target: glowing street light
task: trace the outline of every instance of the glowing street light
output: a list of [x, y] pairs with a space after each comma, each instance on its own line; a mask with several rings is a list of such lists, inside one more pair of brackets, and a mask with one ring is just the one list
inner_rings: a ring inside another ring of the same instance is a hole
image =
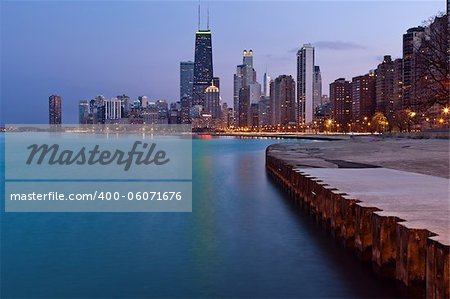
[[444, 107], [443, 109], [443, 113], [447, 115], [448, 114], [450, 113], [450, 108], [448, 107]]

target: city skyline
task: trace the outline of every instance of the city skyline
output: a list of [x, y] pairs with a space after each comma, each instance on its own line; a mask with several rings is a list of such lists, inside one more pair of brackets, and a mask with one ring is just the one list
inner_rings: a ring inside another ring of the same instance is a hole
[[[174, 14], [180, 6], [188, 9], [182, 23], [189, 23], [189, 33], [182, 27], [176, 35], [183, 42], [183, 49], [171, 48], [173, 41], [169, 36], [173, 31], [173, 24], [168, 23], [169, 28], [158, 28], [157, 33], [163, 33], [166, 52], [155, 53], [151, 48], [147, 55], [135, 57], [129, 56], [135, 48], [134, 44], [122, 44], [118, 38], [99, 36], [108, 45], [111, 39], [117, 41], [111, 51], [99, 52], [95, 50], [105, 47], [93, 44], [93, 51], [72, 53], [64, 51], [66, 44], [52, 44], [55, 49], [51, 48], [50, 54], [44, 51], [48, 47], [38, 43], [36, 36], [33, 44], [35, 48], [16, 48], [24, 42], [32, 40], [28, 32], [12, 43], [13, 33], [19, 33], [27, 27], [14, 23], [10, 16], [23, 17], [45, 17], [49, 12], [38, 11], [33, 13], [27, 9], [19, 12], [20, 4], [7, 3], [2, 10], [2, 23], [9, 26], [2, 26], [2, 38], [8, 46], [2, 49], [2, 123], [25, 121], [24, 116], [32, 122], [47, 122], [39, 112], [48, 110], [45, 100], [49, 94], [55, 93], [61, 96], [63, 100], [64, 123], [76, 123], [78, 104], [79, 100], [88, 100], [98, 94], [105, 94], [107, 98], [126, 93], [133, 99], [145, 94], [151, 100], [164, 99], [170, 102], [179, 101], [179, 62], [193, 60], [194, 46], [192, 40], [196, 27], [196, 2], [180, 3]], [[325, 95], [329, 83], [340, 77], [350, 78], [375, 68], [382, 60], [382, 56], [391, 54], [393, 58], [401, 57], [401, 36], [410, 27], [420, 25], [421, 21], [445, 9], [445, 2], [437, 2], [427, 2], [427, 9], [421, 6], [422, 2], [408, 2], [408, 6], [404, 10], [407, 17], [414, 17], [420, 20], [410, 23], [408, 18], [382, 36], [387, 40], [394, 38], [391, 44], [382, 43], [373, 48], [362, 38], [360, 42], [357, 38], [362, 32], [339, 32], [340, 28], [336, 28], [336, 39], [326, 41], [326, 34], [322, 32], [323, 39], [311, 39], [308, 35], [316, 33], [313, 28], [308, 31], [297, 30], [306, 37], [282, 39], [284, 34], [292, 33], [292, 29], [283, 31], [266, 31], [261, 33], [263, 26], [257, 27], [255, 37], [249, 37], [247, 42], [233, 39], [235, 43], [227, 46], [236, 49], [224, 55], [224, 42], [230, 41], [229, 35], [230, 31], [223, 31], [223, 16], [219, 12], [224, 3], [210, 3], [215, 75], [221, 78], [221, 98], [232, 107], [233, 73], [243, 49], [254, 49], [255, 67], [258, 74], [257, 81], [263, 82], [262, 76], [266, 67], [270, 76], [274, 78], [280, 75], [294, 75], [296, 67], [296, 52], [303, 43], [311, 42], [316, 49], [316, 64], [321, 66], [323, 85]], [[278, 8], [281, 13], [291, 6], [320, 10], [325, 4], [302, 3], [281, 3]], [[152, 68], [147, 69], [148, 63], [157, 53], [162, 65], [170, 59], [170, 67], [156, 67], [156, 75], [151, 73]], [[120, 38], [134, 28], [139, 30], [133, 38], [139, 39], [148, 28], [126, 27], [117, 33]], [[42, 39], [51, 39], [65, 34], [65, 28], [50, 28], [49, 36]], [[102, 63], [112, 62], [118, 53], [123, 60], [118, 63], [119, 67], [114, 63], [101, 71]], [[19, 114], [16, 110], [17, 101], [24, 103], [31, 109]], [[83, 32], [92, 38], [99, 32], [112, 32], [115, 27], [108, 29], [105, 24], [91, 35]], [[285, 42], [275, 49], [270, 40], [274, 36]], [[272, 3], [257, 2], [252, 5], [255, 11]], [[368, 8], [381, 4], [367, 3], [358, 3], [353, 5]], [[327, 3], [328, 7], [324, 10], [323, 17], [331, 11], [335, 3]], [[54, 4], [44, 3], [43, 7], [50, 6], [54, 9], [65, 10]], [[341, 67], [341, 63], [346, 63], [348, 67], [341, 69], [338, 74], [333, 68]], [[90, 8], [92, 14], [98, 7], [107, 8], [99, 3]], [[81, 35], [74, 38], [73, 42], [83, 42]], [[75, 14], [89, 9], [79, 6]], [[361, 11], [361, 16], [355, 16], [355, 21], [369, 12]], [[153, 7], [166, 6], [162, 3], [153, 3]], [[80, 49], [86, 51], [86, 44], [79, 44]], [[349, 52], [353, 55], [342, 62], [342, 56], [349, 56]], [[44, 60], [37, 63], [26, 63], [34, 60]], [[82, 76], [75, 71], [86, 70]], [[103, 74], [102, 78], [96, 78], [97, 72]], [[253, 30], [244, 28], [242, 32], [247, 33]], [[342, 7], [350, 4], [347, 2], [340, 2]], [[71, 64], [76, 70], [64, 67]], [[94, 60], [94, 65], [88, 65], [90, 60]], [[251, 4], [247, 2], [243, 2], [243, 7]], [[81, 67], [76, 67], [75, 63], [82, 63]], [[289, 17], [283, 24], [289, 24]], [[280, 25], [273, 24], [274, 30]], [[381, 29], [376, 27], [374, 34]], [[289, 46], [296, 43], [295, 49]], [[72, 6], [65, 3], [62, 7]], [[83, 41], [89, 45], [89, 39]], [[260, 18], [263, 24], [263, 13]], [[162, 85], [157, 83], [163, 79]], [[410, 8], [411, 14], [406, 14]], [[58, 55], [49, 57], [52, 53]], [[87, 61], [78, 61], [83, 58]], [[34, 49], [35, 53], [29, 51]]]

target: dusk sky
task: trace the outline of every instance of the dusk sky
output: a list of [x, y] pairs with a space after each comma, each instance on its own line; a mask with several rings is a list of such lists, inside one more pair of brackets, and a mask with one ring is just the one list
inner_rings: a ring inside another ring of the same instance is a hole
[[[151, 100], [162, 99], [172, 102], [179, 100], [179, 61], [193, 60], [195, 32], [197, 28], [197, 2], [117, 1], [34, 1], [1, 1], [1, 123], [48, 123], [48, 97], [52, 94], [59, 94], [63, 100], [63, 123], [78, 123], [78, 100], [89, 100], [101, 94], [108, 98], [127, 93], [133, 99], [146, 94]], [[324, 94], [329, 94], [329, 83], [340, 77], [350, 78], [375, 68], [385, 54], [389, 54], [396, 58], [402, 56], [402, 35], [408, 28], [421, 25], [423, 21], [445, 9], [445, 0], [428, 1], [310, 1], [239, 1], [227, 2], [209, 1], [210, 22], [213, 38], [214, 75], [221, 77], [221, 99], [231, 104], [233, 77], [237, 64], [242, 63], [242, 49], [253, 49], [255, 66], [260, 84], [266, 67], [272, 78], [282, 74], [296, 75], [296, 50], [306, 42], [316, 46], [316, 65], [321, 66]], [[206, 2], [202, 1], [204, 27], [206, 26]]]

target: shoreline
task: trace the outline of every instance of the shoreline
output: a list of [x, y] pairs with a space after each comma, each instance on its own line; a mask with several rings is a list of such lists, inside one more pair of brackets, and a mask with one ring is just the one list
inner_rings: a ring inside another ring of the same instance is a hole
[[449, 286], [450, 278], [450, 221], [448, 143], [443, 140], [430, 140], [390, 139], [378, 140], [365, 138], [355, 140], [301, 145], [282, 143], [269, 146], [266, 151], [266, 170], [279, 183], [292, 199], [312, 214], [330, 234], [364, 261], [372, 264], [375, 272], [387, 278], [401, 282], [409, 290], [417, 289], [426, 294], [427, 298], [448, 298], [450, 294]]

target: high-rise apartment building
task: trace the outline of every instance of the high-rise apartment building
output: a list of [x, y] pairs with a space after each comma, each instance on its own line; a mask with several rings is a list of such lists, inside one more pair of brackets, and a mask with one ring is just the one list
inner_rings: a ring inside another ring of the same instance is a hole
[[315, 111], [322, 103], [322, 80], [320, 68], [319, 66], [314, 66], [314, 70], [313, 89], [313, 111]]
[[403, 94], [402, 98], [403, 102], [402, 107], [412, 109], [416, 112], [418, 107], [416, 84], [418, 79], [418, 75], [417, 68], [418, 59], [417, 55], [420, 48], [425, 29], [422, 27], [415, 27], [407, 30], [407, 32], [403, 36]]
[[361, 123], [362, 121], [371, 119], [375, 112], [376, 98], [375, 90], [375, 86], [376, 80], [375, 73], [372, 71], [365, 75], [359, 76], [352, 78], [351, 86], [352, 92], [352, 121], [355, 123]]
[[56, 95], [51, 95], [49, 98], [49, 124], [52, 125], [58, 125], [62, 123], [62, 101], [60, 96]]
[[297, 97], [298, 115], [299, 123], [309, 123], [313, 121], [313, 117], [314, 111], [313, 107], [314, 88], [314, 73], [315, 69], [314, 62], [314, 47], [310, 44], [305, 44], [297, 53]]
[[350, 82], [345, 80], [345, 78], [339, 78], [330, 84], [330, 99], [333, 116], [334, 121], [341, 126], [345, 131], [347, 125], [351, 123], [352, 113], [352, 100], [351, 96], [352, 90]]
[[391, 119], [393, 115], [394, 105], [394, 73], [395, 65], [390, 55], [385, 55], [382, 63], [379, 64], [376, 70], [376, 112], [380, 112], [384, 114], [389, 119]]
[[274, 80], [271, 84], [270, 90], [271, 90], [272, 115], [273, 121], [271, 122], [275, 125], [281, 124], [279, 125], [296, 124], [297, 122], [297, 117], [295, 101], [295, 82], [291, 75], [281, 75]]

